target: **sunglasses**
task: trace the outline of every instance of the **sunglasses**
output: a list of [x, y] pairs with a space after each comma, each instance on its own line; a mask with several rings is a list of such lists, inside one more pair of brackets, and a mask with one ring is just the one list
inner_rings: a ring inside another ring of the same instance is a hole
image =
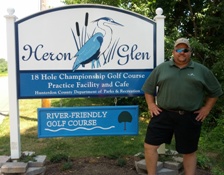
[[190, 50], [185, 48], [182, 48], [174, 50], [178, 53], [184, 52], [185, 53], [189, 52]]

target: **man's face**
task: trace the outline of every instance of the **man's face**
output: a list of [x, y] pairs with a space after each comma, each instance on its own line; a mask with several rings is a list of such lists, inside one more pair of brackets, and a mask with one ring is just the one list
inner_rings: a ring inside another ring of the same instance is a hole
[[191, 52], [190, 48], [187, 48], [189, 47], [185, 44], [178, 44], [173, 51], [174, 62], [175, 62], [177, 66], [184, 66], [188, 64], [190, 62]]

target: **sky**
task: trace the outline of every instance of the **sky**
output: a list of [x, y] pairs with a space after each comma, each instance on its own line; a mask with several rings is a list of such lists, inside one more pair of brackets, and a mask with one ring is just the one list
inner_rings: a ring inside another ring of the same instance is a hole
[[[8, 15], [7, 9], [10, 8], [14, 8], [15, 10], [15, 11], [14, 15], [19, 19], [40, 11], [40, 0], [0, 0], [0, 58], [3, 58], [7, 60], [7, 51], [6, 42], [7, 44], [6, 37], [6, 20], [4, 16], [7, 15]], [[48, 4], [48, 6], [53, 7], [63, 6], [64, 4], [60, 2], [62, 0], [47, 0]]]

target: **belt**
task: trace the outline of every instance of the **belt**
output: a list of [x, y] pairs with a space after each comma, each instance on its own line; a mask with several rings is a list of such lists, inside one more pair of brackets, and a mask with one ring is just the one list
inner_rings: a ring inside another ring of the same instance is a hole
[[178, 115], [183, 115], [189, 113], [193, 113], [193, 111], [177, 110], [174, 110], [170, 109], [172, 110], [163, 109], [170, 112], [174, 112], [180, 114]]

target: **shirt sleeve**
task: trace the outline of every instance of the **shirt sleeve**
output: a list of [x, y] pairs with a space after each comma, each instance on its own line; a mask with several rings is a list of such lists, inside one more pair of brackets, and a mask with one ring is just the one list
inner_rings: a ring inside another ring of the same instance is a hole
[[206, 90], [208, 96], [213, 98], [214, 97], [218, 97], [222, 95], [223, 93], [221, 86], [217, 79], [212, 72], [213, 71], [208, 70], [206, 74], [205, 82], [205, 86]]
[[159, 69], [155, 68], [148, 77], [143, 85], [142, 90], [144, 92], [151, 95], [155, 95], [156, 93], [156, 88], [158, 80], [158, 70]]

